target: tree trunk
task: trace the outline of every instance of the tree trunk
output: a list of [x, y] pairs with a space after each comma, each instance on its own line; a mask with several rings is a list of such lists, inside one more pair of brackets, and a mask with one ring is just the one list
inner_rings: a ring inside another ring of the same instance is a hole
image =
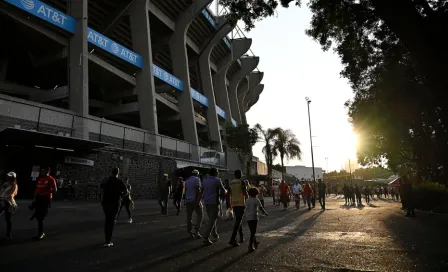
[[282, 172], [282, 180], [285, 181], [284, 165], [284, 157], [285, 156], [281, 155], [281, 162], [282, 170], [281, 168]]

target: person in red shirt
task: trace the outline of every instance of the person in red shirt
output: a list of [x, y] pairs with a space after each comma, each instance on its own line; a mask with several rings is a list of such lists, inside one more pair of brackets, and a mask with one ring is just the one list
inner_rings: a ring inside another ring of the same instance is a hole
[[303, 193], [304, 201], [305, 199], [308, 206], [308, 210], [311, 210], [311, 203], [312, 189], [309, 183], [307, 182], [303, 189]]
[[55, 179], [50, 175], [50, 167], [45, 167], [41, 169], [41, 175], [37, 181], [35, 194], [34, 201], [34, 205], [35, 211], [34, 215], [38, 223], [38, 236], [33, 238], [37, 240], [41, 240], [46, 237], [43, 231], [43, 221], [48, 213], [48, 209], [50, 205], [50, 202], [54, 194], [57, 190], [56, 183]]
[[287, 208], [288, 203], [289, 199], [290, 189], [288, 185], [282, 180], [281, 184], [279, 186], [280, 195], [280, 199], [283, 204], [284, 208], [283, 210], [286, 210]]

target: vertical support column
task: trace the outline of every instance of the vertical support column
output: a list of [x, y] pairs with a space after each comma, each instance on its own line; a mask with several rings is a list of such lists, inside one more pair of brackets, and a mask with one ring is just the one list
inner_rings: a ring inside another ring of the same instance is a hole
[[209, 61], [210, 54], [203, 54], [199, 59], [199, 64], [200, 76], [202, 83], [203, 90], [205, 94], [208, 99], [207, 118], [207, 122], [209, 127], [210, 139], [214, 144], [213, 149], [222, 152], [222, 144], [220, 135], [218, 118], [216, 110], [216, 105], [215, 98], [211, 76], [210, 66]]
[[[69, 65], [69, 109], [84, 117], [89, 116], [89, 86], [88, 63], [88, 42], [87, 38], [88, 16], [88, 0], [70, 0], [68, 6], [70, 15], [75, 18], [77, 22], [76, 24], [75, 33], [69, 42], [68, 67]], [[82, 119], [75, 123], [75, 129], [77, 134], [82, 136], [84, 139], [88, 139], [89, 135], [86, 120]]]
[[[156, 100], [153, 72], [153, 65], [149, 18], [149, 0], [140, 0], [133, 3], [129, 11], [132, 36], [133, 48], [135, 52], [141, 55], [143, 59], [143, 66], [141, 70], [136, 72], [136, 85], [135, 90], [138, 96], [138, 100], [140, 121], [141, 128], [148, 130], [151, 134], [146, 137], [149, 145], [152, 146], [156, 144], [156, 140], [154, 135], [158, 134], [158, 126]], [[157, 154], [159, 154], [159, 148], [157, 148]]]
[[241, 39], [236, 39], [232, 40], [231, 58], [226, 57], [218, 64], [218, 71], [213, 78], [214, 92], [216, 97], [216, 101], [219, 106], [226, 112], [227, 121], [231, 123], [232, 113], [230, 104], [226, 79], [227, 72], [230, 66], [236, 61], [245, 53], [249, 50], [253, 40], [246, 38]]
[[[208, 99], [209, 103], [209, 106], [207, 110], [207, 118], [210, 134], [210, 139], [215, 143], [213, 148], [218, 151], [222, 153], [222, 145], [221, 136], [219, 128], [219, 122], [216, 110], [216, 104], [214, 88], [210, 68], [210, 56], [213, 49], [232, 29], [224, 17], [219, 17], [217, 30], [207, 43], [205, 47], [202, 51], [199, 57], [199, 63], [200, 77], [204, 93]], [[229, 58], [227, 55], [225, 58]]]
[[[193, 147], [199, 145], [198, 135], [196, 127], [195, 114], [192, 98], [190, 83], [188, 58], [186, 44], [187, 31], [192, 21], [212, 0], [194, 0], [186, 10], [182, 12], [176, 22], [175, 30], [170, 41], [170, 48], [174, 75], [183, 81], [183, 90], [179, 97], [179, 107], [182, 125], [182, 128], [184, 139], [193, 145]], [[194, 151], [192, 155], [192, 160], [198, 160], [199, 156], [198, 152]]]
[[249, 89], [249, 83], [250, 77], [246, 77], [247, 79], [247, 81], [243, 83], [240, 84], [237, 90], [237, 98], [239, 114], [242, 122], [245, 123], [246, 123], [245, 113], [244, 110], [244, 106], [242, 102], [242, 100], [238, 95], [241, 93], [247, 93], [247, 92]]
[[241, 68], [232, 78], [230, 82], [228, 90], [232, 111], [232, 115], [235, 120], [239, 123], [241, 122], [241, 117], [239, 109], [237, 93], [238, 84], [239, 85], [243, 79], [245, 77], [258, 66], [259, 61], [259, 57], [246, 57], [241, 59]]
[[216, 96], [216, 101], [219, 106], [226, 112], [226, 121], [231, 122], [232, 113], [228, 94], [226, 80], [226, 76], [228, 68], [225, 68], [222, 70], [217, 74], [213, 77], [214, 93]]
[[[231, 85], [230, 85], [228, 90], [228, 94], [231, 108], [232, 112], [232, 116], [236, 121], [239, 125], [241, 122], [241, 118], [237, 96], [237, 90]], [[244, 85], [244, 83], [240, 84], [243, 85]]]

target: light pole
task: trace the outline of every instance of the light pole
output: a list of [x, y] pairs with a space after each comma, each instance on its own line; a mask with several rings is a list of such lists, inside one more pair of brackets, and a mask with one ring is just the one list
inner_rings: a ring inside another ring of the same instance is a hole
[[307, 96], [306, 98], [308, 110], [309, 127], [310, 137], [311, 148], [312, 166], [313, 176], [314, 188], [316, 185], [315, 175], [314, 162], [313, 150], [312, 135], [311, 125], [310, 112], [310, 105], [311, 101]]
[[352, 177], [351, 166], [351, 162], [349, 157], [348, 162], [349, 160], [349, 166], [350, 176], [351, 186], [352, 184]]

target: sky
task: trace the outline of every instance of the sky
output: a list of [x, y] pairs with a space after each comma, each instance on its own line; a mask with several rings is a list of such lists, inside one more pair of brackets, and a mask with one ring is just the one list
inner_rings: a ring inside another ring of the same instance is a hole
[[[339, 58], [332, 50], [324, 52], [318, 43], [304, 33], [309, 26], [312, 14], [305, 4], [300, 8], [292, 5], [287, 9], [279, 7], [277, 17], [271, 17], [257, 23], [255, 28], [245, 35], [253, 40], [251, 49], [260, 59], [258, 69], [264, 73], [262, 84], [266, 85], [257, 103], [246, 113], [247, 120], [250, 126], [260, 123], [265, 129], [279, 127], [292, 130], [300, 142], [303, 155], [301, 160], [294, 160], [286, 161], [284, 165], [300, 165], [311, 166], [310, 136], [309, 131], [307, 105], [304, 97], [309, 97], [311, 101], [310, 108], [314, 153], [315, 167], [321, 167], [325, 170], [340, 170], [348, 158], [356, 159], [356, 137], [348, 120], [347, 110], [344, 105], [347, 100], [352, 99], [353, 93], [346, 79], [339, 75], [343, 67]], [[262, 151], [263, 143], [258, 143], [253, 147], [253, 152], [260, 160], [265, 161]], [[280, 162], [278, 158], [274, 163]]]

